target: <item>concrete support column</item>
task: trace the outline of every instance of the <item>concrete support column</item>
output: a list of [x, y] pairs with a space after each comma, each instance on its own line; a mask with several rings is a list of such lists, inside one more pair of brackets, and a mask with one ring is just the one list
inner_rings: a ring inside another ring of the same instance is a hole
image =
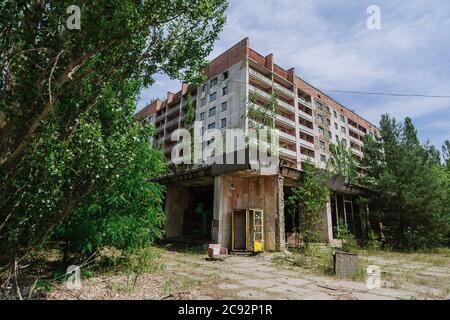
[[279, 175], [277, 180], [276, 201], [277, 201], [276, 206], [276, 251], [284, 251], [286, 247], [285, 242], [285, 226], [284, 203], [284, 177], [281, 175]]
[[322, 221], [322, 227], [320, 236], [320, 240], [327, 243], [332, 242], [333, 238], [333, 232], [331, 212], [331, 204], [330, 200], [328, 200], [325, 207], [322, 211], [321, 213]]
[[230, 195], [230, 191], [227, 184], [229, 183], [230, 177], [224, 175], [214, 177], [214, 201], [213, 218], [212, 239], [214, 243], [218, 243], [222, 245], [222, 247], [226, 247], [231, 249], [231, 211], [233, 208], [229, 207], [228, 203], [228, 199]]
[[166, 217], [166, 239], [175, 238], [183, 236], [183, 229], [185, 210], [188, 209], [192, 201], [188, 188], [177, 186], [168, 186], [167, 190], [166, 199], [165, 209]]

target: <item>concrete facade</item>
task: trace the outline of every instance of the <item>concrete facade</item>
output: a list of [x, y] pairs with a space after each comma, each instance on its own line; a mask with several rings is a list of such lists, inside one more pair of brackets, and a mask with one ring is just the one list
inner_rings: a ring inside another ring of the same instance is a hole
[[279, 204], [279, 199], [282, 198], [283, 180], [276, 176], [262, 176], [250, 177], [230, 175], [223, 175], [215, 177], [214, 190], [214, 219], [218, 221], [218, 226], [215, 230], [213, 227], [212, 240], [230, 249], [231, 245], [231, 218], [232, 210], [244, 209], [251, 208], [264, 210], [264, 223], [265, 245], [266, 250], [273, 251], [279, 251], [284, 249], [284, 212]]
[[[309, 161], [314, 163], [319, 167], [324, 167], [330, 156], [330, 144], [343, 143], [351, 150], [356, 161], [360, 161], [363, 156], [363, 139], [366, 134], [376, 134], [379, 130], [373, 125], [297, 76], [294, 68], [284, 69], [275, 63], [273, 54], [262, 55], [251, 49], [247, 37], [213, 60], [205, 70], [207, 81], [199, 87], [183, 84], [181, 90], [176, 93], [168, 92], [165, 101], [156, 100], [137, 113], [136, 117], [151, 122], [156, 128], [155, 147], [161, 147], [168, 158], [176, 142], [171, 140], [171, 135], [177, 128], [183, 128], [183, 121], [185, 116], [187, 96], [191, 95], [195, 108], [195, 120], [202, 122], [202, 133], [209, 129], [241, 128], [248, 131], [250, 121], [247, 108], [250, 95], [257, 97], [256, 104], [263, 106], [275, 92], [278, 106], [275, 124], [280, 134], [280, 172], [276, 175], [267, 176], [237, 170], [233, 173], [212, 174], [208, 183], [214, 189], [213, 218], [211, 229], [211, 240], [229, 248], [231, 244], [231, 213], [233, 209], [259, 208], [265, 211], [265, 244], [267, 250], [283, 250], [285, 246], [284, 195], [286, 172], [302, 172], [302, 162]], [[166, 202], [167, 226], [167, 238], [182, 236], [185, 212], [193, 209], [192, 198], [189, 193], [189, 184], [196, 185], [196, 177], [191, 175], [189, 182], [182, 186], [178, 183], [167, 183], [168, 187]], [[332, 214], [332, 205], [329, 201], [321, 214], [323, 218], [322, 240], [329, 242], [333, 240], [333, 227], [336, 223]]]
[[165, 206], [166, 220], [166, 238], [177, 238], [183, 236], [183, 228], [185, 216], [185, 212], [188, 208], [192, 206], [192, 198], [190, 195], [189, 188], [173, 185], [169, 185], [167, 190]]

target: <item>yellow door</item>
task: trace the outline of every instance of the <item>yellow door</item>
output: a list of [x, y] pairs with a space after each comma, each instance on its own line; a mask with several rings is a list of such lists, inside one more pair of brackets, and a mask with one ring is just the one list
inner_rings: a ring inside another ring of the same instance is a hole
[[253, 210], [253, 251], [256, 252], [260, 252], [264, 251], [264, 223], [263, 210]]

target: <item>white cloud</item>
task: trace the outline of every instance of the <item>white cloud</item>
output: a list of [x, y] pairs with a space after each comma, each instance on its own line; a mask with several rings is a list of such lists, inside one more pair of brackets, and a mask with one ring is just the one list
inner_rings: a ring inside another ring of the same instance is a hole
[[[346, 1], [336, 0], [231, 0], [228, 12], [228, 23], [216, 44], [210, 58], [213, 58], [245, 37], [249, 37], [251, 46], [262, 54], [274, 53], [276, 63], [286, 68], [295, 67], [298, 74], [306, 80], [321, 89], [331, 89], [449, 95], [450, 84], [449, 64], [450, 48], [449, 40], [450, 36], [450, 2], [445, 0], [411, 0], [407, 1], [393, 0], [379, 0], [375, 1], [361, 0]], [[387, 112], [399, 118], [410, 116], [417, 119], [436, 114], [443, 110], [450, 108], [450, 99], [397, 98], [379, 97], [370, 97], [370, 104], [366, 96], [334, 95], [339, 98], [343, 96], [347, 106], [376, 123], [382, 113]], [[366, 28], [367, 6], [375, 4], [381, 8], [381, 17], [382, 29], [371, 31]], [[164, 79], [158, 86], [150, 88], [145, 94], [149, 97], [153, 97], [170, 87], [171, 83]]]

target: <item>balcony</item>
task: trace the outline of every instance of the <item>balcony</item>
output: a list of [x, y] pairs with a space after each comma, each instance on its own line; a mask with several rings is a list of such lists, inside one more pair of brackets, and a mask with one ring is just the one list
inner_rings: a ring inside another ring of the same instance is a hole
[[175, 118], [172, 120], [171, 120], [166, 123], [166, 128], [169, 128], [175, 125], [175, 124], [178, 125], [179, 118], [177, 118], [179, 117]]
[[249, 90], [266, 99], [270, 99], [270, 94], [269, 94], [262, 90], [250, 84], [249, 85]]
[[314, 143], [312, 143], [308, 141], [301, 139], [300, 140], [300, 145], [303, 147], [311, 149], [314, 149], [315, 147]]
[[292, 128], [295, 128], [295, 122], [285, 117], [280, 114], [277, 114], [276, 119], [278, 121], [283, 124], [288, 126]]
[[280, 130], [279, 131], [279, 135], [280, 139], [283, 139], [293, 143], [296, 143], [296, 137], [286, 132], [284, 132]]
[[294, 98], [294, 92], [285, 87], [281, 85], [276, 82], [274, 82], [274, 85], [275, 89], [286, 95], [291, 98]]
[[159, 122], [157, 121], [164, 119], [166, 115], [165, 111], [164, 113], [163, 113], [156, 117], [155, 122]]
[[179, 106], [175, 106], [177, 107], [174, 107], [170, 109], [168, 109], [168, 111], [166, 113], [167, 116], [174, 114], [178, 112], [179, 112], [180, 108], [179, 110]]
[[301, 160], [304, 161], [308, 161], [314, 163], [315, 161], [316, 160], [312, 157], [304, 154], [301, 154]]
[[292, 158], [296, 158], [297, 156], [296, 151], [295, 151], [281, 147], [280, 146], [279, 151], [280, 155], [282, 155]]
[[299, 129], [304, 132], [310, 135], [314, 136], [314, 130], [300, 123], [299, 124]]
[[361, 156], [363, 155], [362, 148], [359, 144], [357, 144], [352, 141], [350, 141], [350, 145], [353, 152], [358, 155]]
[[313, 120], [313, 116], [307, 113], [300, 109], [297, 111], [299, 111], [299, 115], [303, 118], [312, 122]]
[[272, 86], [272, 80], [255, 70], [251, 68], [249, 68], [249, 75], [253, 76], [254, 78], [267, 84], [268, 85]]
[[301, 97], [298, 97], [298, 101], [304, 105], [310, 108], [312, 108], [312, 103]]
[[292, 113], [295, 113], [295, 108], [291, 105], [279, 99], [277, 99], [277, 102], [278, 106]]

